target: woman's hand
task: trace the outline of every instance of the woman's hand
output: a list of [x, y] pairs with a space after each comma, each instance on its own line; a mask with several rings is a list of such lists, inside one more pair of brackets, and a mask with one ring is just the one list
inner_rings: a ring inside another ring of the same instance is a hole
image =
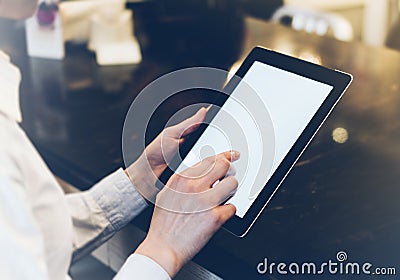
[[[225, 177], [230, 168], [231, 162], [239, 158], [239, 152], [226, 152], [213, 157], [208, 158], [179, 174], [174, 174], [168, 182], [166, 186], [157, 196], [156, 205], [148, 234], [135, 253], [147, 256], [159, 264], [173, 277], [187, 261], [191, 259], [209, 240], [214, 233], [230, 218], [235, 214], [236, 208], [232, 205], [219, 205], [228, 199], [239, 185], [237, 181], [233, 176]], [[159, 205], [168, 205], [174, 209], [180, 209], [181, 212], [166, 210]], [[199, 210], [194, 213], [194, 209]], [[221, 181], [214, 185], [219, 180]]]
[[201, 108], [196, 114], [182, 122], [174, 126], [169, 127], [162, 131], [146, 148], [144, 152], [137, 161], [136, 161], [126, 169], [126, 172], [134, 184], [141, 192], [147, 188], [152, 188], [155, 184], [158, 178], [178, 151], [180, 145], [183, 141], [183, 137], [193, 132], [203, 121], [207, 112], [207, 108]]

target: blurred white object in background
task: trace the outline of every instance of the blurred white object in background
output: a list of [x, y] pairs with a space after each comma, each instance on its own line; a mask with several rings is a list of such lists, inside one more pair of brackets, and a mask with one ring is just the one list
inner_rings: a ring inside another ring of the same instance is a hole
[[[391, 13], [391, 9], [398, 5], [397, 1], [389, 0], [365, 0], [364, 22], [363, 31], [363, 39], [366, 43], [371, 45], [380, 46], [384, 44], [389, 27], [393, 20]], [[399, 10], [396, 11], [396, 15]]]
[[[96, 56], [98, 64], [103, 65], [110, 65], [140, 63], [141, 59], [141, 54], [139, 44], [133, 34], [133, 24], [132, 11], [125, 9], [125, 0], [84, 0], [80, 1], [71, 1], [63, 2], [58, 5], [58, 11], [55, 26], [59, 31], [57, 36], [53, 35], [50, 38], [50, 31], [43, 35], [38, 35], [44, 31], [39, 32], [34, 18], [28, 20], [27, 25], [28, 41], [34, 43], [28, 44], [28, 49], [34, 49], [34, 52], [29, 52], [36, 56], [60, 58], [64, 57], [64, 42], [69, 41], [84, 42], [88, 42], [88, 48], [96, 52]], [[62, 48], [62, 56], [59, 50], [53, 55], [55, 48], [50, 46], [50, 42]], [[49, 42], [45, 47], [44, 42]], [[47, 41], [43, 39], [47, 37]]]
[[327, 0], [284, 0], [285, 5], [316, 9], [320, 11], [324, 11], [338, 13], [345, 15], [347, 19], [351, 20], [355, 38], [362, 39], [365, 43], [376, 46], [383, 46], [385, 41], [386, 36], [391, 25], [395, 22], [398, 17], [399, 11], [399, 0]]
[[137, 40], [133, 35], [133, 28], [132, 11], [125, 9], [125, 0], [102, 0], [101, 7], [99, 7], [97, 12], [91, 16], [90, 21], [88, 48], [96, 52], [97, 62], [101, 65], [109, 65], [124, 64], [139, 63], [141, 60], [141, 54], [139, 45]]
[[25, 22], [26, 30], [27, 51], [29, 56], [53, 59], [63, 59], [65, 54], [64, 45], [62, 23], [60, 15], [57, 8], [57, 3], [52, 1], [43, 1], [39, 1], [39, 7], [35, 14]]
[[285, 24], [290, 26], [294, 29], [316, 34], [322, 36], [330, 34], [335, 38], [344, 41], [349, 41], [353, 39], [353, 30], [351, 24], [343, 17], [333, 13], [321, 12], [313, 10], [310, 10], [292, 6], [283, 6], [275, 12], [272, 17], [272, 21]]
[[111, 41], [115, 42], [129, 40], [132, 36], [133, 32], [132, 27], [132, 12], [128, 10], [125, 10], [125, 0], [98, 0], [99, 3], [95, 13], [89, 16], [89, 26], [88, 49], [95, 51], [98, 45]]
[[86, 0], [82, 1], [69, 1], [63, 2], [59, 4], [59, 9], [62, 19], [63, 26], [64, 30], [64, 41], [78, 41], [85, 42], [89, 40], [90, 26], [90, 19], [92, 15], [96, 13], [101, 8], [101, 4], [99, 1], [91, 0]]
[[139, 45], [137, 41], [127, 41], [125, 42], [113, 43], [103, 44], [98, 47], [96, 51], [96, 57], [98, 65], [112, 65], [135, 64], [141, 62], [141, 53]]
[[[320, 11], [336, 11], [345, 9], [354, 8], [354, 6], [360, 6], [364, 5], [365, 0], [333, 0], [335, 1], [329, 0], [284, 0], [285, 5], [302, 7], [316, 9]], [[380, 1], [382, 0], [377, 0]]]

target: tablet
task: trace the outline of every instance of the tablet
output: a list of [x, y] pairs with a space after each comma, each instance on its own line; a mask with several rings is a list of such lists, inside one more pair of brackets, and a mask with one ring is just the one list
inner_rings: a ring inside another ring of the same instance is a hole
[[[208, 112], [204, 125], [186, 139], [179, 152], [180, 156], [172, 160], [173, 169], [178, 173], [185, 168], [194, 164], [202, 157], [208, 156], [232, 149], [238, 150], [241, 154], [241, 159], [233, 164], [239, 184], [237, 191], [227, 202], [236, 205], [236, 215], [225, 224], [224, 228], [237, 236], [243, 237], [247, 232], [270, 200], [317, 131], [334, 107], [352, 80], [351, 75], [269, 50], [257, 46], [250, 53], [236, 73], [237, 79], [232, 79], [225, 87], [226, 95], [222, 94]], [[172, 175], [169, 167], [161, 177], [164, 182]]]

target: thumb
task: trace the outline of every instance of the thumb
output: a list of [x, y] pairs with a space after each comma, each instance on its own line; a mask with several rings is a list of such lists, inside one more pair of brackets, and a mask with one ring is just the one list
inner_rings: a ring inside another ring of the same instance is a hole
[[177, 139], [181, 137], [185, 136], [191, 133], [197, 129], [198, 127], [203, 121], [205, 117], [208, 110], [207, 109], [203, 107], [203, 108], [199, 109], [196, 114], [189, 118], [176, 125], [169, 128], [170, 136]]

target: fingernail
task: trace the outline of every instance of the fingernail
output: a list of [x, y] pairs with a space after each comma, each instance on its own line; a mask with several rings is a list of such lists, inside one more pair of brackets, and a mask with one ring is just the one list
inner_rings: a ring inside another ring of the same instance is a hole
[[238, 160], [240, 157], [240, 152], [236, 151], [231, 151], [232, 161]]

